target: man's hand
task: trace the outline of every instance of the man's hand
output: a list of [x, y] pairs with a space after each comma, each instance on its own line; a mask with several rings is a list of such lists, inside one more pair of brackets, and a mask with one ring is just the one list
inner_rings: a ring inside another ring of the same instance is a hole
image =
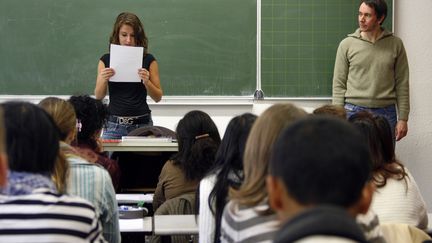
[[396, 123], [395, 131], [396, 141], [398, 141], [400, 140], [407, 135], [408, 128], [407, 121], [403, 120], [398, 120], [397, 125]]

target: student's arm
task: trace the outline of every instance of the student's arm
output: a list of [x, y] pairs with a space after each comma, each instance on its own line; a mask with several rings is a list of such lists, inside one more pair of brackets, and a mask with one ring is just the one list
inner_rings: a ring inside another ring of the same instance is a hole
[[147, 90], [149, 95], [155, 102], [159, 102], [162, 98], [163, 92], [161, 87], [159, 74], [158, 65], [156, 61], [152, 61], [150, 65], [149, 70], [143, 69], [145, 68], [139, 69], [139, 75], [143, 82]]
[[106, 96], [108, 87], [108, 81], [114, 74], [114, 69], [110, 68], [106, 68], [103, 62], [100, 60], [98, 64], [98, 68], [97, 75], [95, 91], [94, 91], [96, 99], [102, 100], [100, 99], [102, 99]]
[[159, 180], [158, 181], [153, 198], [153, 210], [156, 211], [159, 206], [166, 201], [164, 190], [165, 190], [164, 187], [166, 175], [167, 165], [169, 162], [168, 160], [163, 167], [159, 176]]

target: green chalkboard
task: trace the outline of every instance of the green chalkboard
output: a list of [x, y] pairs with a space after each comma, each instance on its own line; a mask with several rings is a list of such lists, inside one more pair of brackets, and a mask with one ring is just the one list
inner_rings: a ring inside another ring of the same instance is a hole
[[165, 95], [233, 95], [237, 96], [252, 95], [256, 85], [256, 0], [93, 0], [0, 0], [0, 94], [19, 95], [68, 95], [78, 93], [93, 93], [98, 60], [102, 54], [108, 52], [108, 41], [115, 18], [120, 12], [128, 11], [136, 13], [142, 20], [149, 39], [149, 52], [155, 56], [159, 64], [161, 80]]
[[[262, 76], [261, 85], [266, 97], [326, 97], [331, 96], [332, 80], [335, 55], [339, 43], [348, 33], [352, 33], [358, 27], [357, 20], [359, 0], [262, 0], [262, 15], [261, 67]], [[388, 15], [384, 26], [388, 29], [392, 30], [392, 1], [387, 0], [388, 8]]]

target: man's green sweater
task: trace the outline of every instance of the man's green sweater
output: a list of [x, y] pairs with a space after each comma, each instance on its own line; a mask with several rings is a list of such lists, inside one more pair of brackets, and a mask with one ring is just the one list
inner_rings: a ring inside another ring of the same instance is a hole
[[348, 35], [340, 44], [337, 52], [334, 71], [333, 82], [333, 104], [338, 105], [343, 105], [347, 103], [370, 108], [380, 108], [395, 104], [397, 105], [399, 120], [408, 120], [409, 111], [410, 107], [409, 102], [409, 68], [406, 53], [402, 41], [385, 29], [375, 43], [362, 39], [358, 28], [354, 33]]

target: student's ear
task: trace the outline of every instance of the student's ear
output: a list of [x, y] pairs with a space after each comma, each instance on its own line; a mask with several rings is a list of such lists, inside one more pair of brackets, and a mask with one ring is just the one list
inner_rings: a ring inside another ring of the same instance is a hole
[[368, 211], [372, 201], [373, 195], [376, 189], [374, 184], [373, 181], [369, 181], [364, 187], [358, 202], [352, 207], [352, 212], [354, 215], [361, 214], [366, 214]]
[[268, 175], [266, 179], [266, 183], [268, 194], [269, 199], [269, 204], [272, 209], [277, 212], [283, 210], [284, 204], [283, 206], [283, 201], [282, 197], [283, 193], [284, 193], [279, 180], [275, 177]]
[[0, 187], [5, 187], [7, 183], [8, 165], [7, 158], [6, 154], [2, 153], [0, 153]]

